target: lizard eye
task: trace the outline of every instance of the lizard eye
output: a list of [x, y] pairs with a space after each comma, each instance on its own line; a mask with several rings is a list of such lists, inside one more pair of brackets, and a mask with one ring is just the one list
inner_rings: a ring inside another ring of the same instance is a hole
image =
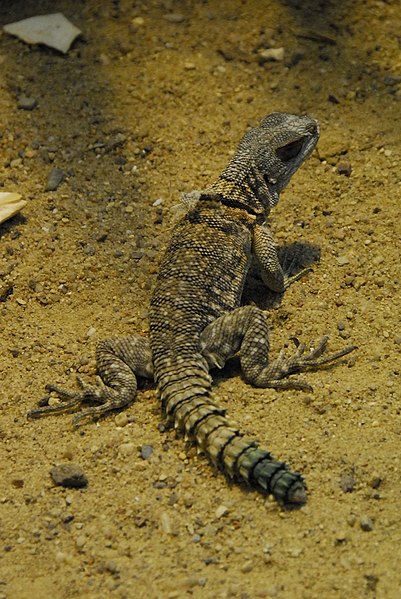
[[277, 156], [284, 162], [288, 162], [298, 156], [303, 147], [304, 138], [298, 140], [285, 145], [277, 149], [276, 152]]

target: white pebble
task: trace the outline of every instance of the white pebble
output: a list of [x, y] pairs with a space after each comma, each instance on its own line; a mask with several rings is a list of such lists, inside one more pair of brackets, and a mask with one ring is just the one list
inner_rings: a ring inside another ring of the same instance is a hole
[[215, 513], [215, 517], [218, 518], [220, 518], [227, 514], [228, 513], [228, 509], [225, 505], [221, 505], [216, 509]]

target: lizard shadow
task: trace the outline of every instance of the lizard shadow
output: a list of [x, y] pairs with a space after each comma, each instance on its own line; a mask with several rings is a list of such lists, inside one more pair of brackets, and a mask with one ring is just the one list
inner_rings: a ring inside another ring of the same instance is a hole
[[[295, 275], [303, 270], [307, 271], [312, 269], [312, 265], [320, 261], [320, 249], [317, 245], [306, 242], [295, 242], [285, 245], [278, 249], [278, 257], [285, 273], [290, 276]], [[261, 278], [260, 271], [257, 264], [255, 262], [251, 267], [246, 279], [242, 300], [242, 305], [252, 304], [263, 310], [271, 310], [276, 309], [280, 306], [285, 292], [279, 293], [273, 291], [267, 288]], [[241, 367], [239, 354], [229, 359], [222, 370], [214, 368], [212, 372], [214, 386], [218, 387], [220, 383], [236, 376], [241, 376]], [[327, 368], [332, 365], [326, 365]]]

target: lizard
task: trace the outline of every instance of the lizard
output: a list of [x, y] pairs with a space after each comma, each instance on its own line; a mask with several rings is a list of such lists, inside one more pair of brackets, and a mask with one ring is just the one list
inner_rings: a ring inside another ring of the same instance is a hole
[[248, 130], [242, 138], [236, 152], [216, 181], [191, 201], [187, 213], [175, 226], [158, 275], [149, 310], [149, 338], [134, 335], [108, 339], [99, 343], [96, 350], [97, 369], [101, 378], [100, 385], [88, 385], [78, 378], [82, 391], [67, 391], [48, 384], [48, 390], [56, 392], [63, 401], [60, 405], [39, 407], [28, 412], [29, 417], [38, 417], [44, 414], [76, 409], [84, 401], [95, 401], [98, 405], [74, 415], [74, 425], [87, 416], [97, 417], [111, 410], [123, 408], [133, 401], [137, 390], [137, 376], [155, 380], [164, 415], [206, 454], [210, 461], [227, 475], [273, 496], [285, 508], [302, 506], [307, 501], [306, 484], [301, 474], [292, 471], [285, 462], [277, 460], [254, 439], [246, 437], [226, 416], [226, 411], [212, 395], [211, 369], [224, 367], [226, 361], [239, 352], [242, 372], [246, 381], [257, 387], [311, 389], [307, 382], [286, 378], [291, 374], [313, 369], [341, 358], [356, 348], [351, 346], [326, 355], [328, 336], [324, 337], [307, 351], [303, 343], [290, 356], [282, 350], [274, 361], [269, 361], [269, 332], [266, 312], [253, 305], [240, 306], [245, 282], [252, 260], [256, 260], [264, 285], [280, 294], [305, 271], [290, 274], [282, 267], [267, 219], [293, 174], [311, 154], [319, 138], [319, 123], [311, 117], [275, 112], [264, 117], [258, 126]]

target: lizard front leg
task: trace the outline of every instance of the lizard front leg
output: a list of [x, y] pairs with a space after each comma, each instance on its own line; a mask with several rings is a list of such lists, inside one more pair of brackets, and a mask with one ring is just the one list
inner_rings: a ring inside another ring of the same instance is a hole
[[261, 273], [262, 280], [269, 289], [275, 292], [280, 293], [284, 292], [292, 283], [300, 278], [310, 271], [310, 268], [304, 268], [294, 274], [290, 274], [291, 270], [291, 264], [284, 268], [280, 263], [277, 252], [276, 244], [272, 234], [266, 223], [260, 225], [256, 225], [253, 234], [253, 253], [258, 263]]
[[247, 381], [257, 387], [266, 388], [291, 388], [311, 390], [311, 386], [303, 381], [282, 380], [292, 374], [313, 369], [343, 357], [355, 349], [355, 346], [350, 346], [331, 354], [325, 355], [328, 337], [323, 337], [314, 348], [307, 352], [302, 344], [298, 347], [293, 355], [287, 356], [283, 349], [279, 354], [278, 358], [269, 363], [268, 358], [269, 350], [268, 325], [266, 313], [253, 306], [244, 306], [220, 317], [205, 328], [200, 339], [200, 350], [210, 366], [222, 368], [227, 360], [239, 351], [242, 371]]
[[82, 403], [91, 402], [98, 404], [76, 415], [73, 419], [74, 426], [84, 418], [91, 416], [96, 417], [113, 410], [117, 410], [126, 406], [134, 400], [137, 388], [137, 377], [153, 379], [153, 366], [149, 340], [138, 336], [112, 338], [102, 341], [97, 345], [96, 352], [97, 369], [100, 377], [100, 385], [90, 385], [83, 382], [81, 378], [77, 377], [81, 391], [68, 391], [51, 384], [47, 386], [47, 390], [56, 393], [62, 401], [61, 405], [44, 406], [33, 409], [27, 415], [32, 418], [36, 418], [52, 413], [71, 411], [79, 407]]

